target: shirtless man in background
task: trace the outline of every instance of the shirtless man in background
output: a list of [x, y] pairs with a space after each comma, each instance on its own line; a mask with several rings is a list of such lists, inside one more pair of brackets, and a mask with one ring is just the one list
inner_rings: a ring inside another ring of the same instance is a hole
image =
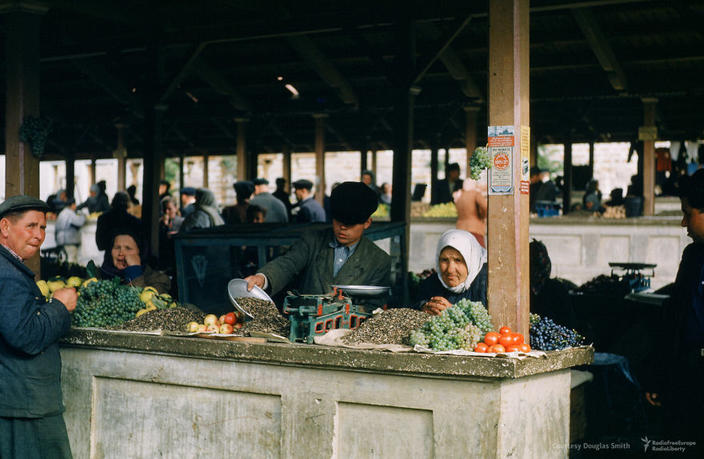
[[477, 181], [467, 178], [464, 182], [462, 190], [455, 192], [454, 196], [454, 200], [458, 215], [456, 228], [467, 231], [473, 234], [481, 246], [486, 248], [486, 243], [485, 238], [486, 232], [487, 202], [486, 181], [481, 179]]

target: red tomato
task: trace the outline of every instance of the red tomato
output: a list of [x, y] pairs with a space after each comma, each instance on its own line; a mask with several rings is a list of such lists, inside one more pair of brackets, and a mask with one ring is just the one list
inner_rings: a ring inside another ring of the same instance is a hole
[[513, 344], [506, 347], [506, 351], [509, 352], [519, 352], [520, 350], [520, 345], [517, 345]]
[[505, 347], [506, 348], [509, 346], [514, 344], [513, 341], [513, 337], [510, 335], [505, 334], [500, 336], [499, 340], [499, 344]]
[[504, 347], [500, 344], [495, 344], [490, 347], [488, 352], [493, 353], [503, 353], [506, 351]]
[[499, 333], [493, 332], [489, 332], [485, 334], [484, 343], [485, 343], [490, 346], [494, 345], [498, 343], [500, 337]]
[[237, 317], [234, 312], [230, 312], [225, 315], [224, 316], [224, 323], [231, 325], [234, 325], [237, 321]]
[[511, 335], [513, 339], [513, 344], [518, 345], [524, 343], [524, 338], [522, 334], [518, 333], [514, 333]]
[[474, 352], [485, 353], [487, 352], [489, 347], [487, 344], [483, 343], [479, 342], [474, 349]]
[[527, 343], [523, 343], [519, 345], [520, 351], [520, 352], [524, 352], [526, 353], [531, 351], [531, 347]]
[[500, 328], [499, 333], [502, 335], [510, 335], [512, 332], [511, 328], [507, 326], [504, 326]]

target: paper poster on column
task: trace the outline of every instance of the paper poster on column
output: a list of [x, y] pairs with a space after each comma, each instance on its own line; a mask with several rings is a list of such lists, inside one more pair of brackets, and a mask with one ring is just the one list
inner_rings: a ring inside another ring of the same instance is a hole
[[488, 154], [492, 161], [492, 166], [489, 170], [489, 184], [488, 182], [489, 195], [509, 195], [513, 194], [514, 188], [514, 164], [515, 130], [514, 126], [488, 126]]
[[521, 160], [520, 181], [519, 189], [521, 194], [529, 194], [530, 180], [530, 126], [520, 126], [520, 156]]

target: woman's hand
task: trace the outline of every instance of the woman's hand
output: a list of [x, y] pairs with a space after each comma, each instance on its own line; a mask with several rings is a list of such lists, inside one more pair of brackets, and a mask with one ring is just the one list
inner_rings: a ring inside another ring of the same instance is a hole
[[129, 254], [125, 255], [125, 262], [127, 266], [134, 266], [141, 265], [141, 259], [138, 253], [134, 254]]
[[436, 296], [431, 298], [425, 304], [422, 309], [425, 312], [432, 315], [438, 315], [444, 310], [453, 306], [445, 297]]

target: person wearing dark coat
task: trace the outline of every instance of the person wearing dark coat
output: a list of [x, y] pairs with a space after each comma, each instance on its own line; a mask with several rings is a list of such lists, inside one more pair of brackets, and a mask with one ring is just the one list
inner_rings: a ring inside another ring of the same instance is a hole
[[136, 234], [140, 234], [140, 238], [144, 237], [141, 220], [128, 213], [129, 197], [126, 192], [117, 192], [114, 196], [110, 210], [99, 217], [97, 221], [96, 232], [96, 240], [97, 248], [106, 252], [106, 257], [109, 256], [109, 250], [111, 247], [113, 232], [116, 228], [125, 228]]
[[298, 201], [295, 208], [296, 212], [292, 221], [299, 223], [304, 223], [319, 222], [323, 223], [327, 220], [325, 211], [318, 201], [314, 199], [312, 192], [313, 183], [305, 179], [301, 179], [293, 182], [294, 191]]
[[284, 178], [280, 177], [276, 179], [276, 190], [271, 194], [278, 199], [284, 204], [286, 208], [289, 221], [291, 220], [292, 212], [293, 205], [290, 200], [290, 194], [285, 191], [286, 183], [286, 179]]
[[185, 233], [196, 229], [211, 228], [216, 226], [220, 226], [225, 224], [218, 210], [217, 203], [214, 194], [208, 188], [198, 188], [196, 192], [195, 211], [188, 215], [184, 220], [179, 231]]
[[71, 458], [69, 439], [64, 422], [61, 383], [61, 361], [58, 340], [70, 330], [72, 312], [76, 306], [77, 294], [74, 288], [65, 288], [54, 291], [52, 299], [47, 301], [35, 282], [34, 273], [23, 262], [36, 254], [44, 240], [48, 206], [42, 201], [28, 196], [12, 196], [0, 205], [0, 458]]
[[236, 194], [237, 204], [225, 207], [222, 212], [222, 216], [224, 221], [227, 225], [247, 223], [247, 210], [250, 205], [250, 198], [254, 191], [254, 184], [250, 181], [238, 181], [233, 184]]
[[453, 202], [453, 192], [463, 189], [463, 180], [459, 178], [460, 172], [460, 167], [458, 163], [453, 163], [447, 166], [446, 179], [437, 180], [433, 185], [435, 188], [435, 192], [432, 200], [431, 201], [431, 205]]
[[181, 217], [185, 218], [195, 211], [196, 189], [192, 187], [185, 187], [180, 191], [181, 205]]
[[436, 275], [432, 275], [421, 282], [415, 301], [414, 307], [436, 316], [462, 299], [481, 302], [486, 306], [487, 276], [486, 251], [478, 242], [472, 234], [464, 230], [452, 229], [442, 234], [438, 242], [436, 250]]
[[[343, 182], [331, 192], [331, 204], [333, 224], [332, 230], [328, 229], [306, 232], [301, 239], [293, 245], [289, 251], [266, 264], [257, 273], [246, 278], [250, 290], [256, 285], [274, 294], [282, 290], [296, 278], [298, 282], [295, 288], [303, 294], [331, 294], [333, 284], [346, 284], [390, 286], [390, 276], [391, 268], [389, 255], [363, 235], [363, 231], [371, 225], [371, 216], [378, 206], [378, 200], [375, 192], [361, 182]], [[378, 301], [386, 302], [383, 298]]]
[[104, 180], [102, 180], [95, 184], [91, 185], [89, 193], [90, 195], [85, 202], [76, 207], [78, 211], [84, 207], [88, 209], [89, 213], [103, 213], [109, 211], [111, 206], [108, 197], [105, 192], [106, 188], [106, 184]]
[[696, 442], [696, 446], [688, 447], [686, 453], [700, 458], [704, 452], [704, 418], [698, 414], [686, 416], [692, 409], [704, 406], [704, 392], [701, 387], [704, 382], [704, 170], [700, 170], [690, 177], [684, 176], [680, 182], [680, 197], [683, 215], [681, 226], [685, 227], [693, 242], [685, 248], [670, 297], [663, 305], [658, 335], [652, 339], [659, 344], [651, 357], [651, 374], [646, 377], [646, 399], [651, 405], [662, 406], [667, 434], [679, 440]]
[[113, 231], [109, 254], [105, 259], [99, 271], [99, 278], [106, 279], [120, 278], [124, 283], [143, 288], [147, 286], [153, 287], [160, 293], [168, 293], [171, 285], [170, 278], [163, 272], [153, 269], [147, 262], [149, 254], [146, 248], [146, 243], [138, 233], [134, 233], [127, 229], [118, 228]]
[[540, 241], [533, 239], [529, 245], [530, 263], [530, 312], [550, 318], [557, 324], [572, 329], [576, 327], [576, 315], [574, 311], [573, 304], [567, 285], [556, 278], [550, 278], [551, 270], [551, 262], [545, 245]]

